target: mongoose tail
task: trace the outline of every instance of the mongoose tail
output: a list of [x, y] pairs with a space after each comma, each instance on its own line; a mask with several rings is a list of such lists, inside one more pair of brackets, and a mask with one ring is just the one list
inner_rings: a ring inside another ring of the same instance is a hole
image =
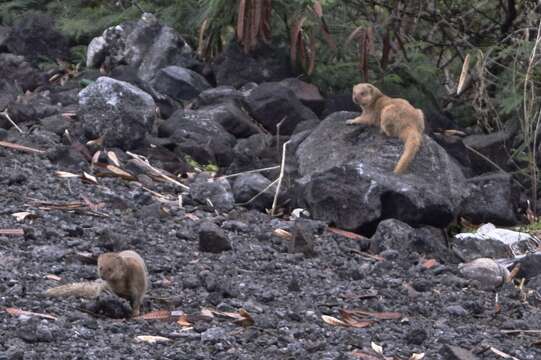
[[414, 129], [408, 129], [403, 132], [401, 137], [404, 142], [404, 150], [398, 162], [395, 167], [394, 172], [396, 174], [403, 174], [408, 168], [410, 164], [419, 150], [422, 140], [422, 134], [418, 130]]
[[74, 296], [89, 299], [93, 299], [98, 297], [107, 287], [107, 283], [102, 280], [97, 280], [92, 282], [84, 282], [72, 283], [48, 289], [45, 293], [46, 296], [55, 297], [63, 297]]

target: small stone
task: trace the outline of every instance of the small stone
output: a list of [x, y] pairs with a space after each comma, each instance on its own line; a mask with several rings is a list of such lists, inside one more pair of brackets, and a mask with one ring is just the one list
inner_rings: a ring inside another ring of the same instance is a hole
[[199, 250], [204, 252], [219, 253], [229, 250], [232, 248], [230, 243], [225, 234], [224, 231], [215, 224], [210, 222], [206, 222], [200, 225], [199, 234]]

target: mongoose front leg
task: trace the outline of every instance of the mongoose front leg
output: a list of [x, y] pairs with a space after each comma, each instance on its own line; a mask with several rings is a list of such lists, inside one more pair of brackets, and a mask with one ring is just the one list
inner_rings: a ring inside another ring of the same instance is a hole
[[346, 121], [346, 124], [350, 125], [351, 124], [370, 125], [374, 124], [373, 123], [373, 117], [366, 113], [363, 113], [362, 115], [352, 119]]

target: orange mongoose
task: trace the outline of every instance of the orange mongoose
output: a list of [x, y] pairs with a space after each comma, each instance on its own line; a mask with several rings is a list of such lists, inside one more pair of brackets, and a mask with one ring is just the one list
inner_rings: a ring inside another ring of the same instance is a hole
[[128, 300], [132, 308], [132, 316], [138, 316], [148, 285], [148, 273], [143, 258], [136, 252], [131, 250], [128, 250], [116, 253], [104, 253], [98, 257], [98, 274], [101, 279], [91, 282], [82, 282], [69, 284], [49, 289], [45, 292], [47, 296], [77, 296], [85, 298], [96, 298], [101, 293], [105, 291], [111, 291], [118, 296]]
[[346, 124], [359, 124], [379, 126], [382, 132], [389, 136], [400, 138], [404, 143], [404, 151], [394, 169], [394, 174], [403, 174], [406, 170], [420, 148], [422, 141], [422, 136], [424, 129], [424, 116], [422, 111], [413, 107], [407, 100], [399, 98], [391, 98], [385, 95], [377, 88], [370, 84], [362, 83], [354, 86], [352, 98], [355, 103], [361, 106], [363, 111], [361, 116], [348, 120]]

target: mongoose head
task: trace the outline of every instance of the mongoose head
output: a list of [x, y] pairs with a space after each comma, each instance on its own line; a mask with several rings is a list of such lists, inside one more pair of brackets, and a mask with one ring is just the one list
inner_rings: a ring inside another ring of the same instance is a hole
[[109, 281], [113, 281], [124, 277], [124, 262], [122, 258], [118, 255], [114, 253], [106, 253], [98, 256], [98, 273], [100, 277], [104, 280]]
[[353, 86], [353, 91], [352, 98], [353, 102], [361, 106], [368, 106], [375, 102], [382, 94], [380, 90], [374, 86], [370, 84], [366, 83], [361, 83]]

